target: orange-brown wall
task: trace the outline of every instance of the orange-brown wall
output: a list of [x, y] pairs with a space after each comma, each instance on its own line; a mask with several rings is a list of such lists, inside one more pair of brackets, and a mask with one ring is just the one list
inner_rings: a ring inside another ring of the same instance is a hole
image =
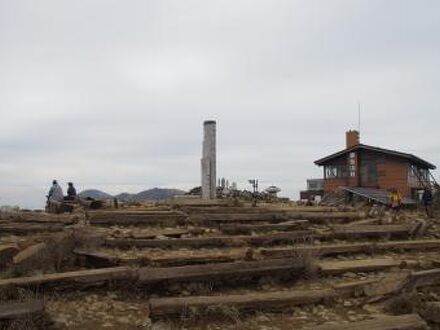
[[345, 187], [350, 186], [347, 179], [327, 179], [325, 180], [324, 181], [324, 185], [323, 185], [325, 193], [334, 191], [338, 188], [341, 187]]
[[402, 195], [410, 197], [410, 191], [408, 181], [408, 162], [400, 161], [397, 159], [389, 157], [380, 159], [377, 163], [378, 179], [378, 185], [380, 189], [384, 189], [389, 190], [395, 188], [399, 190]]

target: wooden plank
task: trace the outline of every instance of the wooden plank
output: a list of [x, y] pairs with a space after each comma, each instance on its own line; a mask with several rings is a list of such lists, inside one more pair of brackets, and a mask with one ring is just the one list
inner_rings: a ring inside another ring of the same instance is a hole
[[316, 263], [319, 269], [321, 274], [326, 275], [334, 275], [343, 274], [349, 272], [355, 273], [362, 272], [370, 272], [379, 271], [391, 268], [402, 268], [414, 267], [418, 265], [418, 262], [405, 261], [401, 260], [387, 259], [381, 258], [383, 259], [364, 259], [360, 260], [338, 261], [323, 261]]
[[360, 225], [356, 226], [335, 226], [332, 228], [332, 232], [335, 238], [342, 239], [362, 237], [388, 237], [405, 236], [409, 236], [414, 229], [414, 225]]
[[[244, 255], [235, 255], [227, 253], [222, 254], [216, 253], [210, 254], [208, 253], [204, 255], [186, 256], [169, 256], [153, 257], [149, 258], [150, 263], [155, 266], [164, 267], [173, 267], [189, 265], [209, 264], [220, 263], [232, 262], [237, 261], [244, 259]], [[124, 263], [123, 259], [121, 262]]]
[[45, 311], [45, 306], [43, 300], [36, 300], [34, 301], [30, 301], [22, 303], [10, 303], [6, 304], [4, 303], [0, 304], [0, 320], [11, 320], [25, 318], [37, 314], [41, 314]]
[[32, 262], [30, 261], [35, 260], [43, 253], [44, 253], [47, 248], [47, 247], [46, 243], [39, 243], [28, 247], [22, 251], [17, 254], [13, 259], [13, 264], [18, 265], [22, 264], [26, 262]]
[[0, 224], [0, 232], [5, 233], [17, 235], [24, 235], [37, 233], [50, 232], [59, 232], [63, 230], [64, 224], [55, 223], [41, 224], [26, 223], [8, 222], [9, 223]]
[[89, 222], [94, 225], [166, 225], [182, 225], [186, 223], [186, 216], [181, 214], [167, 214], [163, 215], [157, 214], [134, 214], [112, 213], [107, 214], [96, 214], [90, 215]]
[[183, 297], [161, 298], [154, 298], [150, 299], [150, 316], [154, 319], [166, 316], [179, 316], [187, 314], [189, 310], [197, 309], [203, 311], [217, 307], [232, 307], [242, 311], [258, 311], [262, 310], [269, 311], [281, 311], [294, 306], [305, 305], [322, 303], [337, 297], [336, 291], [332, 290], [305, 290], [303, 291], [287, 291], [264, 293], [257, 293], [238, 295], [204, 296]]
[[317, 206], [319, 207], [309, 206], [285, 207], [263, 207], [259, 206], [255, 207], [238, 207], [218, 206], [216, 207], [181, 207], [181, 210], [187, 213], [192, 214], [213, 214], [218, 213], [222, 214], [231, 213], [241, 214], [248, 213], [266, 213], [281, 212], [279, 213], [288, 212], [302, 212], [307, 213], [312, 212], [323, 213], [336, 212], [339, 210], [334, 207], [325, 207]]
[[19, 223], [34, 224], [65, 224], [63, 225], [73, 224], [75, 215], [67, 214], [51, 214], [43, 212], [21, 212], [17, 213], [11, 214], [9, 216], [5, 217], [7, 222]]
[[304, 246], [300, 246], [292, 248], [286, 248], [264, 249], [260, 250], [260, 253], [266, 257], [281, 258], [297, 255], [299, 253], [309, 253], [313, 255], [320, 256], [338, 255], [360, 253], [373, 253], [383, 251], [408, 251], [423, 250], [436, 249], [440, 248], [440, 240], [434, 240], [423, 240], [403, 241], [381, 242], [356, 243], [348, 244], [315, 245]]
[[415, 272], [411, 274], [411, 281], [410, 286], [416, 288], [420, 287], [435, 286], [440, 284], [440, 268], [436, 268], [436, 269], [425, 270], [423, 271]]
[[366, 216], [366, 214], [362, 212], [333, 212], [325, 213], [291, 212], [287, 212], [285, 213], [291, 220], [302, 219], [308, 220], [312, 223], [324, 223], [335, 222], [336, 220], [347, 221], [351, 221], [364, 219]]
[[190, 216], [189, 221], [196, 223], [202, 223], [206, 224], [213, 223], [239, 223], [260, 222], [262, 221], [274, 223], [291, 220], [307, 220], [313, 223], [329, 223], [339, 221], [351, 221], [364, 219], [367, 214], [360, 212], [331, 212], [327, 213], [309, 212], [275, 212], [273, 213], [241, 214], [195, 214]]
[[265, 275], [276, 276], [277, 274], [289, 272], [298, 273], [304, 270], [304, 265], [300, 264], [297, 260], [291, 259], [277, 259], [273, 260], [268, 260], [245, 262], [219, 263], [213, 264], [175, 267], [157, 268], [145, 267], [139, 269], [139, 282], [146, 284], [150, 284], [160, 282], [202, 281], [223, 280], [229, 278], [233, 278], [236, 280], [244, 276], [260, 277]]
[[180, 209], [185, 213], [193, 215], [198, 214], [202, 215], [223, 214], [230, 214], [232, 213], [239, 214], [266, 213], [273, 213], [274, 211], [267, 208], [261, 207], [245, 207], [211, 206], [209, 207], [205, 206], [182, 206]]
[[107, 281], [130, 280], [137, 280], [137, 272], [133, 269], [129, 267], [115, 267], [113, 268], [109, 268], [86, 270], [62, 273], [47, 274], [28, 277], [24, 277], [4, 279], [0, 280], [0, 289], [7, 288], [11, 286], [17, 286], [21, 287], [26, 286], [37, 286], [47, 284], [55, 285], [64, 284], [98, 284]]
[[350, 330], [354, 329], [359, 330], [427, 330], [428, 326], [424, 320], [417, 314], [409, 314], [407, 315], [392, 316], [384, 315], [380, 315], [371, 320], [357, 321], [354, 323], [342, 323], [340, 322], [321, 325], [315, 325], [317, 326], [302, 328], [305, 330]]
[[[189, 228], [185, 229], [175, 228], [169, 228], [161, 230], [149, 232], [147, 231], [134, 231], [129, 235], [136, 239], [152, 239], [157, 238], [162, 236], [164, 237], [179, 238], [184, 235], [200, 235], [204, 233], [204, 230], [200, 228]], [[113, 236], [116, 237], [118, 236]]]
[[205, 224], [232, 223], [237, 223], [244, 222], [242, 223], [257, 222], [279, 222], [288, 221], [289, 217], [282, 213], [278, 212], [277, 213], [271, 212], [273, 213], [242, 213], [244, 214], [236, 213], [214, 214], [197, 214], [189, 216], [189, 221], [196, 224], [201, 223]]
[[377, 218], [375, 219], [367, 219], [356, 221], [351, 222], [347, 224], [344, 225], [347, 227], [353, 227], [361, 225], [380, 225], [382, 220]]
[[223, 233], [232, 235], [241, 234], [249, 234], [253, 232], [259, 233], [269, 231], [292, 231], [300, 229], [304, 229], [304, 227], [308, 224], [307, 220], [296, 220], [277, 224], [260, 224], [256, 225], [248, 224], [220, 224], [219, 228]]
[[260, 246], [283, 242], [291, 242], [299, 238], [305, 238], [313, 236], [312, 231], [293, 231], [295, 232], [279, 233], [256, 236], [226, 236], [204, 237], [173, 239], [106, 239], [104, 244], [110, 247], [116, 247], [120, 248], [135, 247], [166, 248], [175, 248], [190, 247], [195, 248], [206, 247], [239, 246], [248, 246], [246, 245]]

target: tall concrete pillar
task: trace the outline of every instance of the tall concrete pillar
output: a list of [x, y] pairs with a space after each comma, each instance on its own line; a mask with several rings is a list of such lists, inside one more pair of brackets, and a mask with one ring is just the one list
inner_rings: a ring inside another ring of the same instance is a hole
[[201, 162], [202, 188], [202, 199], [216, 199], [216, 122], [211, 120], [204, 122], [204, 129], [203, 150]]

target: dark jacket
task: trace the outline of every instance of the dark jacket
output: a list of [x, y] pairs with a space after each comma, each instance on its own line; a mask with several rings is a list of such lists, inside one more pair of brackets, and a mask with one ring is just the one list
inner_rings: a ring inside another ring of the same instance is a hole
[[76, 190], [73, 186], [69, 186], [67, 191], [67, 195], [70, 197], [76, 197], [77, 195]]
[[431, 191], [427, 190], [425, 190], [423, 194], [422, 199], [424, 205], [431, 205], [433, 200], [433, 196]]

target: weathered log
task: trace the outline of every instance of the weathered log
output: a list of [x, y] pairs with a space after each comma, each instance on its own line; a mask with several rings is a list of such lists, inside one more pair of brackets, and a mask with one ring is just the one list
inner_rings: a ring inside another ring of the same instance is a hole
[[215, 225], [221, 223], [238, 223], [261, 222], [271, 222], [275, 223], [279, 222], [288, 221], [289, 217], [282, 213], [278, 212], [276, 213], [272, 212], [270, 213], [236, 213], [214, 214], [194, 214], [189, 217], [189, 221], [192, 223], [199, 224], [199, 223]]
[[389, 259], [385, 259], [364, 259], [360, 260], [338, 261], [321, 261], [317, 263], [318, 268], [321, 274], [326, 275], [334, 275], [343, 274], [349, 272], [355, 273], [360, 272], [371, 272], [383, 270], [391, 268], [403, 268], [414, 267], [418, 265], [418, 262], [399, 260]]
[[274, 276], [287, 273], [296, 275], [304, 269], [304, 264], [294, 259], [277, 259], [273, 260], [268, 260], [245, 262], [222, 263], [202, 265], [176, 267], [156, 268], [147, 267], [139, 269], [139, 280], [141, 283], [148, 284], [163, 282], [206, 281], [223, 280], [233, 278], [236, 280], [242, 277], [259, 277], [267, 275]]
[[146, 265], [160, 267], [173, 267], [191, 265], [222, 263], [244, 260], [246, 256], [245, 253], [237, 253], [233, 254], [225, 252], [221, 253], [217, 252], [206, 253], [198, 255], [179, 255], [175, 256], [171, 255], [147, 256], [143, 256], [131, 258], [118, 257], [104, 252], [96, 251], [90, 251], [77, 249], [73, 251], [78, 257], [83, 258], [86, 263], [92, 265], [102, 267], [110, 267], [122, 265]]
[[349, 227], [353, 227], [363, 225], [380, 225], [382, 221], [381, 219], [375, 218], [373, 219], [367, 219], [356, 221], [351, 222], [344, 225], [344, 226]]
[[414, 288], [430, 286], [440, 285], [440, 268], [435, 268], [437, 269], [432, 269], [423, 271], [415, 272], [411, 274], [411, 280], [410, 287]]
[[24, 235], [37, 233], [44, 232], [59, 232], [63, 230], [64, 226], [63, 224], [53, 223], [42, 224], [28, 223], [9, 222], [9, 223], [0, 224], [0, 232], [5, 233], [19, 235]]
[[183, 229], [175, 228], [171, 228], [169, 229], [164, 229], [162, 230], [149, 232], [135, 231], [134, 231], [128, 235], [131, 237], [137, 239], [153, 239], [159, 237], [164, 237], [179, 238], [184, 235], [200, 235], [204, 233], [204, 230], [200, 228], [193, 228]]
[[34, 301], [30, 301], [22, 303], [16, 303], [0, 304], [0, 320], [9, 320], [20, 319], [44, 313], [45, 307], [43, 300], [36, 300]]
[[260, 253], [266, 257], [281, 258], [297, 255], [299, 253], [309, 253], [313, 255], [320, 256], [338, 255], [360, 253], [371, 253], [383, 251], [427, 250], [440, 248], [440, 240], [415, 240], [413, 241], [403, 241], [381, 242], [356, 243], [348, 244], [317, 245], [313, 246], [300, 246], [293, 248], [286, 248], [264, 249], [260, 250]]
[[13, 263], [16, 265], [20, 265], [20, 264], [32, 262], [34, 260], [38, 259], [41, 254], [44, 253], [47, 248], [47, 247], [46, 243], [37, 243], [39, 244], [32, 245], [20, 252], [13, 258]]
[[191, 247], [196, 248], [205, 247], [240, 246], [248, 246], [246, 245], [260, 246], [283, 242], [291, 242], [300, 238], [305, 238], [313, 236], [312, 231], [294, 231], [296, 232], [279, 233], [256, 236], [231, 236], [203, 237], [192, 238], [172, 239], [105, 239], [105, 245], [112, 247], [124, 248], [131, 247], [171, 248]]
[[113, 268], [109, 268], [86, 270], [62, 273], [47, 274], [28, 277], [24, 277], [4, 279], [0, 280], [0, 289], [1, 289], [13, 286], [23, 287], [30, 286], [37, 286], [47, 284], [51, 285], [74, 284], [99, 284], [108, 281], [135, 281], [137, 278], [137, 274], [136, 270], [129, 267], [115, 267]]
[[182, 214], [161, 214], [135, 213], [129, 213], [125, 214], [121, 212], [109, 212], [105, 213], [91, 213], [89, 216], [89, 220], [90, 224], [101, 225], [169, 225], [181, 225], [186, 223], [186, 215]]
[[295, 306], [322, 303], [337, 297], [337, 292], [332, 290], [315, 290], [307, 291], [288, 291], [264, 293], [257, 293], [238, 295], [204, 296], [163, 298], [154, 298], [150, 299], [150, 316], [154, 319], [166, 316], [181, 315], [188, 314], [188, 311], [198, 310], [202, 313], [204, 312], [215, 311], [216, 307], [220, 309], [225, 308], [232, 307], [242, 311], [257, 310], [278, 311]]
[[294, 207], [233, 207], [224, 206], [208, 207], [188, 207], [184, 206], [179, 209], [189, 214], [219, 214], [234, 213], [238, 214], [251, 213], [269, 213], [278, 212], [282, 213], [289, 212], [301, 212], [308, 213], [312, 212], [323, 213], [336, 212], [339, 210], [334, 207], [314, 207], [308, 206], [304, 207], [300, 206]]
[[308, 224], [308, 220], [298, 220], [294, 221], [291, 221], [283, 223], [275, 224], [260, 224], [256, 225], [246, 224], [222, 224], [218, 227], [223, 233], [232, 235], [241, 234], [249, 234], [253, 232], [279, 231], [291, 231], [295, 230], [302, 229]]
[[334, 212], [324, 213], [302, 212], [288, 212], [284, 213], [292, 220], [301, 219], [309, 220], [309, 222], [314, 223], [318, 223], [323, 224], [330, 223], [338, 221], [347, 221], [360, 220], [365, 218], [366, 214], [362, 212]]
[[[244, 259], [244, 255], [221, 254], [217, 253], [215, 254], [211, 254], [190, 256], [171, 256], [151, 257], [148, 261], [153, 265], [161, 267], [173, 267], [191, 265], [222, 263], [238, 261]], [[121, 260], [121, 263], [124, 263], [124, 260]]]
[[274, 211], [267, 208], [261, 207], [239, 207], [217, 206], [213, 206], [209, 207], [203, 206], [182, 206], [180, 209], [185, 213], [193, 215], [198, 214], [202, 215], [223, 214], [244, 214], [267, 213], [273, 213]]
[[3, 218], [8, 222], [24, 224], [66, 224], [64, 225], [72, 224], [74, 221], [75, 215], [59, 214], [53, 214], [41, 212], [21, 212], [12, 214]]
[[340, 239], [346, 239], [362, 237], [388, 237], [405, 236], [409, 236], [413, 230], [414, 226], [410, 225], [359, 225], [357, 226], [334, 226], [332, 230], [334, 237]]
[[383, 315], [377, 316], [373, 319], [370, 320], [358, 321], [354, 323], [345, 323], [338, 322], [304, 328], [304, 330], [352, 330], [350, 329], [364, 330], [427, 330], [428, 326], [425, 321], [422, 320], [419, 315], [415, 314], [409, 314], [407, 315], [393, 316]]

